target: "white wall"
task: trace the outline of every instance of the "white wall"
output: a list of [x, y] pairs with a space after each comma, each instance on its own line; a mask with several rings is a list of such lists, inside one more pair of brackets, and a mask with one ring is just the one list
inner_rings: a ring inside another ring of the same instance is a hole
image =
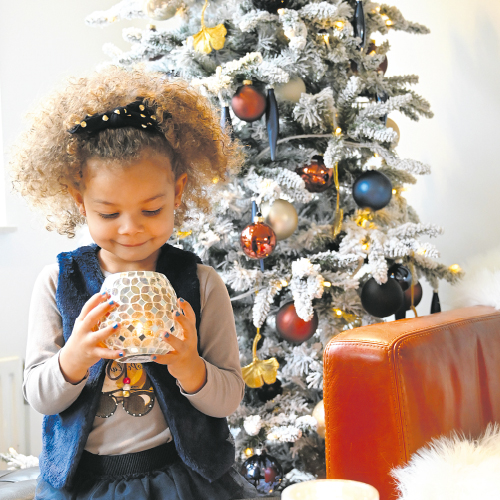
[[[416, 123], [398, 115], [394, 117], [401, 130], [401, 141], [397, 151], [401, 156], [422, 160], [432, 165], [432, 175], [419, 178], [417, 185], [411, 187], [407, 197], [418, 212], [423, 222], [434, 222], [444, 227], [445, 235], [433, 240], [441, 251], [443, 262], [450, 264], [457, 263], [463, 266], [468, 258], [500, 245], [500, 220], [496, 213], [500, 192], [500, 173], [498, 116], [500, 112], [500, 3], [489, 0], [477, 0], [473, 2], [465, 0], [398, 0], [392, 3], [399, 7], [407, 19], [427, 25], [431, 30], [431, 35], [419, 36], [392, 32], [389, 37], [392, 47], [389, 57], [388, 76], [402, 74], [418, 74], [421, 82], [415, 89], [431, 102], [435, 117], [431, 120], [424, 119]], [[442, 283], [440, 295], [442, 306], [447, 309], [451, 307], [450, 286]], [[424, 287], [424, 297], [418, 313], [428, 315], [432, 291]]]
[[[394, 116], [402, 132], [399, 150], [400, 155], [426, 161], [433, 166], [433, 175], [420, 180], [407, 196], [425, 221], [435, 222], [445, 227], [447, 233], [436, 241], [446, 263], [462, 263], [468, 257], [500, 244], [499, 222], [496, 213], [500, 172], [497, 157], [498, 130], [496, 117], [500, 115], [500, 3], [489, 0], [468, 1], [464, 0], [393, 0], [409, 19], [428, 25], [433, 33], [423, 37], [397, 33], [389, 34], [393, 49], [389, 56], [389, 74], [420, 74], [421, 82], [416, 90], [430, 100], [436, 115], [434, 119], [414, 123], [402, 117]], [[33, 104], [66, 76], [90, 70], [105, 58], [101, 51], [102, 44], [111, 40], [126, 49], [120, 35], [123, 23], [101, 30], [84, 25], [85, 16], [97, 9], [105, 9], [114, 4], [114, 0], [88, 0], [84, 1], [53, 0], [49, 2], [0, 0], [0, 85], [2, 105], [3, 143], [6, 152], [23, 127], [23, 117]], [[27, 210], [23, 201], [7, 194], [7, 224], [18, 226], [15, 232], [0, 232], [0, 316], [1, 356], [14, 355], [23, 356], [26, 341], [27, 313], [32, 285], [40, 269], [54, 260], [58, 252], [72, 248], [75, 243], [44, 230], [42, 221]], [[31, 450], [20, 450], [37, 454], [40, 450], [39, 417], [32, 412]], [[430, 291], [426, 290], [419, 313], [427, 314], [430, 302]], [[442, 302], [446, 307], [448, 294], [443, 286]]]

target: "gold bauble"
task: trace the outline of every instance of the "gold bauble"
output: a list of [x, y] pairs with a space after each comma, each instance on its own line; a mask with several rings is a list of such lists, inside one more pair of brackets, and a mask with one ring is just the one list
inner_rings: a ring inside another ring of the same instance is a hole
[[176, 13], [178, 9], [182, 7], [184, 3], [183, 0], [145, 0], [143, 6], [143, 10], [147, 17], [159, 21], [163, 20], [167, 20], [173, 17]]
[[278, 240], [283, 240], [292, 235], [297, 228], [298, 224], [298, 216], [295, 207], [287, 201], [277, 198], [271, 206], [267, 201], [261, 205], [261, 211], [266, 223], [272, 227]]
[[301, 97], [302, 93], [306, 93], [306, 87], [304, 81], [300, 77], [291, 78], [287, 83], [275, 85], [275, 96], [278, 101], [289, 101], [294, 103], [298, 103]]
[[392, 128], [397, 134], [397, 138], [395, 139], [394, 140], [392, 144], [394, 148], [395, 147], [398, 146], [400, 139], [400, 130], [397, 124], [390, 118], [387, 119], [386, 127], [388, 128]]
[[317, 420], [317, 433], [323, 438], [325, 438], [325, 419], [324, 402], [322, 399], [315, 407], [311, 415]]

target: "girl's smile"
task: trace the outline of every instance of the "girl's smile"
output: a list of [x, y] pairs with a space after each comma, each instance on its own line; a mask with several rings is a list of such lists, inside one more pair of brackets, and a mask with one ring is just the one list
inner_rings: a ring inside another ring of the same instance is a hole
[[170, 238], [173, 230], [175, 205], [180, 203], [188, 175], [183, 174], [175, 181], [168, 157], [145, 152], [141, 157], [124, 166], [117, 160], [111, 162], [100, 158], [91, 158], [87, 161], [83, 176], [84, 186], [81, 193], [72, 189], [71, 192], [82, 213], [86, 213], [90, 233], [93, 239], [101, 248], [99, 258], [104, 269], [113, 273], [129, 270], [154, 270], [160, 247]]

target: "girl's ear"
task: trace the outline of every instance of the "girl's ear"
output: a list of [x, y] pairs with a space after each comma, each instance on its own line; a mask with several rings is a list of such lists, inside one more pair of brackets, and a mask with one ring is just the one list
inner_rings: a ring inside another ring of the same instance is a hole
[[82, 215], [86, 215], [86, 214], [83, 197], [81, 193], [77, 189], [72, 186], [68, 186], [68, 191], [74, 200], [79, 210]]
[[182, 201], [182, 195], [188, 179], [188, 177], [186, 173], [181, 174], [175, 182], [175, 194], [174, 203], [180, 205]]

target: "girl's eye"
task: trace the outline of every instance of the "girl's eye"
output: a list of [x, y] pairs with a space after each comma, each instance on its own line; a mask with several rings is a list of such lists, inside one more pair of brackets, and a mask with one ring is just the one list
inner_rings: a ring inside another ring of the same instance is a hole
[[98, 215], [103, 218], [106, 219], [111, 219], [115, 218], [119, 215], [118, 213], [108, 214], [103, 214], [99, 213]]
[[160, 213], [163, 207], [162, 207], [158, 209], [153, 211], [143, 211], [143, 213], [147, 216], [154, 216]]

